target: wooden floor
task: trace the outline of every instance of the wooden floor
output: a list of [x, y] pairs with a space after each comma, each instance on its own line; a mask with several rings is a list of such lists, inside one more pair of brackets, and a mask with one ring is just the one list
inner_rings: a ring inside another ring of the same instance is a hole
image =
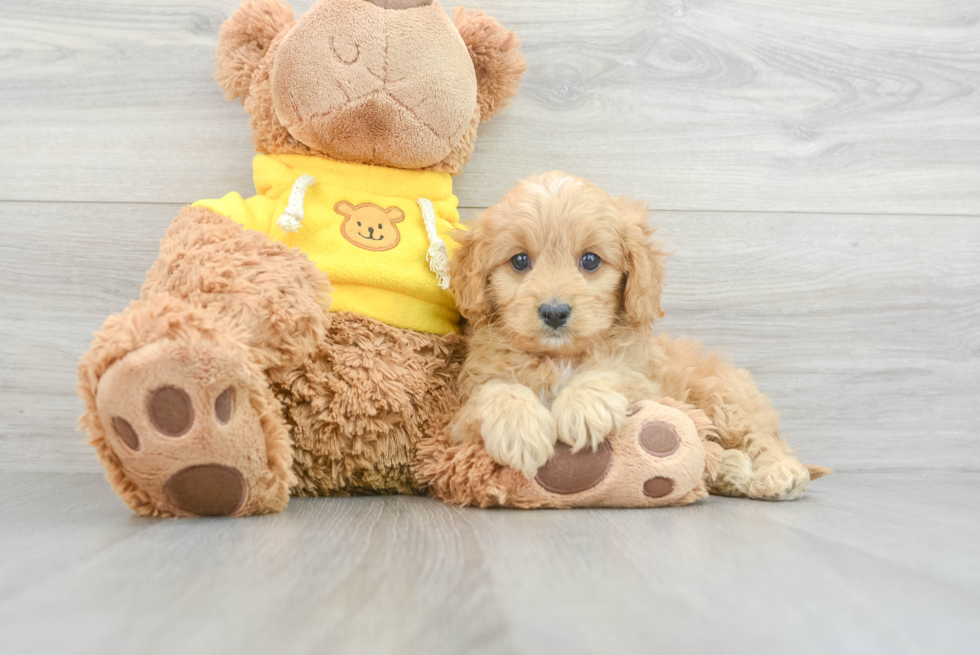
[[495, 511], [453, 508], [425, 498], [293, 499], [283, 515], [235, 520], [145, 520], [129, 515], [96, 474], [78, 473], [37, 474], [12, 472], [0, 474], [0, 639], [5, 653], [315, 653], [778, 653], [975, 653], [980, 633], [980, 510], [980, 472], [843, 473], [797, 503], [777, 504], [715, 498], [701, 505], [667, 510]]
[[476, 4], [519, 32], [530, 64], [520, 96], [501, 117], [482, 128], [474, 159], [455, 183], [466, 217], [475, 216], [524, 176], [557, 167], [651, 202], [659, 233], [672, 251], [661, 330], [700, 337], [752, 371], [782, 413], [782, 432], [806, 461], [832, 466], [841, 473], [816, 483], [799, 503], [770, 504], [715, 498], [688, 509], [644, 511], [494, 512], [455, 509], [424, 499], [293, 500], [284, 515], [238, 521], [147, 521], [132, 516], [110, 491], [76, 426], [75, 363], [104, 319], [134, 298], [169, 220], [188, 201], [251, 189], [249, 126], [240, 105], [223, 102], [212, 76], [216, 32], [239, 0], [27, 0], [5, 5], [0, 20], [0, 572], [0, 650], [7, 652], [367, 653], [594, 652], [975, 652], [980, 614], [980, 178], [980, 4], [973, 0], [604, 0], [482, 0]]

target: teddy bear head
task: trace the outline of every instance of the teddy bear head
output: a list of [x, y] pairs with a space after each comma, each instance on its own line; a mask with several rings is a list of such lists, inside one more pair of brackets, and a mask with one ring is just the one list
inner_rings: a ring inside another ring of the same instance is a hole
[[456, 8], [452, 20], [435, 0], [319, 0], [298, 20], [290, 7], [277, 0], [246, 0], [223, 26], [219, 40], [216, 78], [229, 99], [241, 97], [251, 118], [254, 146], [264, 154], [300, 154], [400, 168], [458, 173], [472, 153], [479, 123], [493, 117], [513, 96], [526, 66], [517, 37], [483, 12]]

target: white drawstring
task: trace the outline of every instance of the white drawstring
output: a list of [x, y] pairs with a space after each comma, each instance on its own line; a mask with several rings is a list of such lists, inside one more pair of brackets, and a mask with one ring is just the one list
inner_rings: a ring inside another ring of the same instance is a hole
[[425, 198], [419, 198], [417, 202], [421, 210], [430, 246], [427, 252], [426, 257], [430, 270], [436, 275], [439, 287], [445, 290], [450, 288], [449, 258], [448, 249], [445, 243], [438, 235], [436, 224], [436, 216], [432, 202]]
[[301, 225], [305, 218], [304, 206], [306, 193], [310, 187], [314, 186], [317, 182], [315, 178], [309, 175], [304, 174], [297, 179], [294, 184], [292, 189], [287, 207], [277, 221], [278, 226], [285, 232], [295, 233], [300, 229]]

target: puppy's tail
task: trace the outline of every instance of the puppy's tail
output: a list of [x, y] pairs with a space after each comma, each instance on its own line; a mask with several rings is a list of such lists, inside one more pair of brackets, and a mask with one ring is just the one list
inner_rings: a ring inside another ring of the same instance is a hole
[[833, 469], [817, 465], [809, 464], [805, 464], [805, 466], [809, 472], [811, 481], [833, 473]]

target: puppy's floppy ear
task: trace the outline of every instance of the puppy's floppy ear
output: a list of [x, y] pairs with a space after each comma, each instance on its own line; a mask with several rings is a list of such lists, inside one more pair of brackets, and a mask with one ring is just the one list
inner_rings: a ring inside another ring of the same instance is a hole
[[469, 323], [474, 324], [486, 317], [491, 310], [489, 299], [487, 294], [491, 264], [489, 260], [490, 249], [487, 243], [487, 230], [485, 218], [492, 211], [492, 207], [476, 221], [468, 225], [469, 231], [458, 230], [453, 236], [459, 246], [452, 255], [450, 262], [450, 279], [457, 306], [461, 314]]
[[623, 311], [632, 327], [647, 329], [664, 314], [660, 305], [660, 300], [665, 270], [665, 256], [659, 244], [652, 239], [655, 231], [647, 222], [648, 212], [647, 203], [623, 197], [614, 200], [623, 222], [623, 244], [625, 267], [625, 276], [623, 292]]
[[222, 26], [218, 42], [215, 78], [228, 100], [247, 96], [252, 76], [276, 36], [291, 26], [295, 21], [293, 10], [278, 0], [246, 0]]
[[485, 122], [500, 111], [517, 92], [520, 80], [526, 69], [526, 60], [519, 50], [520, 42], [515, 33], [502, 27], [497, 21], [480, 10], [467, 10], [462, 7], [454, 7], [454, 23], [466, 44], [475, 69], [478, 85], [478, 104], [480, 108], [480, 119]]

